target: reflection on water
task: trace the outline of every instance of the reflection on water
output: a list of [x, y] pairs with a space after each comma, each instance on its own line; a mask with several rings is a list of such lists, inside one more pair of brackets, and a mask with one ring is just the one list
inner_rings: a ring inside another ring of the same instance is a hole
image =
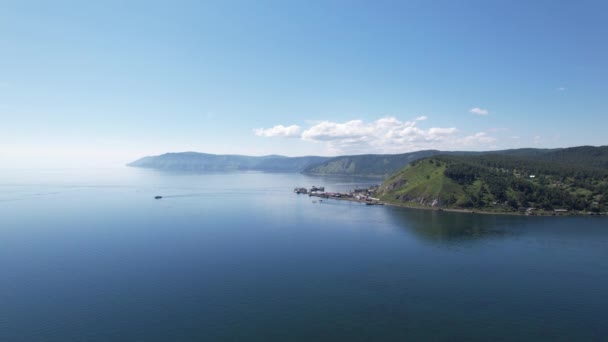
[[505, 229], [503, 223], [506, 219], [512, 221], [520, 218], [508, 217], [502, 217], [495, 215], [487, 215], [460, 213], [430, 210], [423, 210], [393, 207], [387, 207], [386, 214], [391, 219], [394, 224], [423, 239], [438, 242], [451, 242], [461, 240], [470, 240], [512, 236], [518, 233], [513, 230]]

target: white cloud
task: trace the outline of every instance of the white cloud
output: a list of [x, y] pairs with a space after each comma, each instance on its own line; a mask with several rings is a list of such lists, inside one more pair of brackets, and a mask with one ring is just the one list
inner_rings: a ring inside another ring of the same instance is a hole
[[[344, 123], [338, 123], [326, 121], [321, 122], [304, 131], [301, 136], [305, 140], [314, 140], [325, 141], [345, 139], [359, 138], [371, 133], [371, 127], [367, 126], [360, 120], [354, 120]], [[385, 119], [381, 119], [380, 121]]]
[[556, 89], [559, 91], [564, 91], [567, 89], [564, 87], [560, 87]]
[[[455, 127], [431, 127], [426, 129], [419, 126], [423, 121], [427, 120], [427, 116], [420, 116], [410, 121], [402, 121], [394, 117], [385, 117], [368, 123], [362, 120], [352, 120], [344, 122], [323, 121], [319, 122], [311, 122], [309, 127], [298, 134], [300, 127], [296, 126], [283, 127], [281, 124], [270, 129], [255, 129], [255, 135], [266, 137], [279, 136], [298, 136], [304, 141], [319, 143], [325, 145], [327, 153], [336, 154], [385, 153], [400, 153], [428, 149], [454, 150], [463, 147], [472, 147], [479, 148], [494, 144], [497, 140], [485, 132], [481, 132], [468, 136], [464, 135]], [[291, 128], [290, 133], [285, 132]]]
[[454, 127], [433, 127], [425, 129], [418, 126], [420, 122], [426, 120], [426, 116], [421, 116], [411, 121], [402, 121], [394, 117], [386, 117], [367, 123], [360, 120], [353, 120], [342, 123], [327, 121], [320, 122], [305, 130], [302, 134], [302, 139], [307, 141], [324, 142], [331, 153], [395, 153], [435, 148], [450, 148], [457, 140], [458, 129]]
[[457, 129], [455, 128], [430, 128], [428, 131], [429, 135], [432, 136], [443, 136], [450, 135], [457, 132]]
[[403, 147], [404, 144], [433, 142], [442, 141], [457, 132], [456, 128], [444, 128], [436, 127], [425, 130], [417, 127], [418, 122], [425, 120], [427, 117], [419, 117], [412, 121], [401, 121], [393, 117], [385, 117], [369, 123], [366, 123], [361, 120], [353, 120], [343, 123], [324, 121], [314, 125], [302, 133], [302, 139], [310, 141], [314, 141], [329, 142], [334, 149], [340, 149], [344, 147], [355, 146], [366, 149], [374, 149], [372, 148], [384, 149], [396, 147]]
[[273, 126], [275, 127], [264, 129], [262, 128], [254, 129], [255, 136], [268, 137], [283, 137], [290, 138], [299, 137], [301, 129], [300, 126], [295, 125], [287, 126], [279, 125]]
[[477, 115], [481, 115], [484, 116], [489, 114], [489, 111], [487, 109], [483, 109], [478, 107], [475, 107], [471, 109], [470, 108], [469, 112]]
[[464, 137], [459, 141], [460, 145], [464, 146], [479, 145], [484, 145], [491, 144], [497, 141], [497, 139], [493, 137], [487, 135], [487, 133], [483, 132], [478, 132], [478, 133]]

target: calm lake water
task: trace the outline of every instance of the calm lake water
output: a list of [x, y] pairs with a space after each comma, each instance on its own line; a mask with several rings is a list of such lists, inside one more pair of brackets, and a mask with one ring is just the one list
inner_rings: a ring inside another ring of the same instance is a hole
[[[348, 190], [372, 182], [360, 179], [314, 178], [296, 174], [239, 173], [217, 174], [181, 174], [126, 168], [111, 170], [0, 171], [0, 341], [281, 341], [530, 340], [598, 341], [608, 339], [608, 219], [596, 217], [517, 217], [431, 212], [327, 200], [320, 204], [291, 191], [296, 186], [326, 185], [326, 190]], [[166, 196], [161, 200], [153, 200], [154, 195]]]

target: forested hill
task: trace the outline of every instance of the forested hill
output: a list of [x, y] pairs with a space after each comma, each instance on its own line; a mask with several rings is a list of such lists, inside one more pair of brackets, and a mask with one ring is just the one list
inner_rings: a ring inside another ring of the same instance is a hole
[[436, 156], [417, 161], [389, 178], [379, 189], [379, 194], [384, 200], [389, 202], [431, 207], [480, 209], [494, 211], [517, 211], [523, 208], [533, 208], [549, 211], [556, 209], [596, 212], [605, 211], [608, 206], [608, 168], [602, 166], [602, 161], [608, 152], [607, 147], [576, 147], [578, 148], [554, 150], [532, 157], [518, 157], [506, 154], [488, 154], [473, 156]]
[[554, 162], [567, 165], [599, 168], [608, 169], [608, 146], [602, 146], [598, 147], [590, 146], [579, 146], [581, 147], [576, 147], [553, 150], [536, 157], [536, 159], [549, 162]]
[[342, 175], [386, 178], [411, 163], [417, 160], [437, 155], [474, 156], [492, 154], [523, 158], [531, 160], [536, 160], [581, 166], [608, 168], [608, 146], [597, 147], [589, 146], [552, 149], [543, 149], [527, 148], [482, 152], [450, 151], [426, 150], [400, 154], [374, 154], [343, 156], [333, 157], [319, 164], [312, 164], [304, 170], [304, 173], [316, 175]]

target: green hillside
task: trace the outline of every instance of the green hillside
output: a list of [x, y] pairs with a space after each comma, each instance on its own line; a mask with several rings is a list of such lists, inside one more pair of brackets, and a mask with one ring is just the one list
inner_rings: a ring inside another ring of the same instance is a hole
[[[558, 161], [547, 161], [501, 154], [489, 154], [473, 156], [435, 156], [417, 161], [387, 179], [378, 190], [378, 194], [385, 202], [415, 206], [462, 209], [476, 209], [501, 212], [512, 212], [528, 208], [547, 211], [558, 209], [595, 212], [605, 211], [608, 206], [608, 170], [601, 168], [574, 165], [568, 157]], [[585, 165], [593, 164], [590, 159], [581, 158]], [[580, 158], [578, 154], [571, 155]]]
[[392, 176], [383, 183], [379, 190], [382, 196], [382, 199], [391, 202], [404, 202], [424, 206], [442, 206], [448, 203], [449, 196], [463, 197], [466, 194], [460, 186], [444, 174], [447, 168], [447, 164], [438, 162], [437, 158], [428, 158], [413, 163], [402, 171]]

